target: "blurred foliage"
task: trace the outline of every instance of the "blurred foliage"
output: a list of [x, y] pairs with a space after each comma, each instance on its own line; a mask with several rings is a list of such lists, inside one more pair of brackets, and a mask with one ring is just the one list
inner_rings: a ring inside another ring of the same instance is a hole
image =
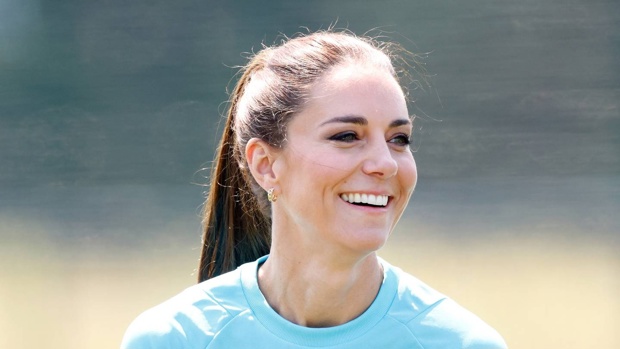
[[288, 35], [329, 27], [332, 23], [358, 33], [385, 34], [414, 52], [431, 53], [425, 63], [433, 77], [431, 90], [417, 92], [411, 113], [430, 116], [417, 136], [422, 146], [417, 155], [422, 177], [501, 176], [619, 174], [620, 94], [620, 4], [612, 0], [585, 1], [533, 0], [510, 3], [475, 1], [403, 2], [316, 1], [303, 3], [232, 1], [74, 1], [1, 0], [0, 7], [0, 156], [4, 165], [0, 175], [2, 185], [29, 185], [35, 177], [38, 183], [160, 182], [188, 183], [195, 172], [211, 160], [228, 85], [245, 56]]

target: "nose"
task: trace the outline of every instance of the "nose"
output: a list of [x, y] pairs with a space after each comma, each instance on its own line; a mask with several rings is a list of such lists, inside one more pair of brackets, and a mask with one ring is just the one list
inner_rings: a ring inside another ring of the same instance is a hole
[[367, 154], [362, 166], [362, 170], [364, 173], [384, 179], [393, 177], [398, 172], [398, 164], [390, 150], [389, 146], [385, 140], [382, 139], [375, 142], [367, 148]]

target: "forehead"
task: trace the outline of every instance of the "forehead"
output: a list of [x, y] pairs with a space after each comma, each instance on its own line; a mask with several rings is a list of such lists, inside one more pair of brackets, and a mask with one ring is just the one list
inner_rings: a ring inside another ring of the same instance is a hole
[[381, 67], [358, 64], [347, 64], [332, 68], [312, 86], [304, 110], [312, 109], [332, 116], [339, 116], [333, 114], [355, 114], [363, 116], [371, 116], [366, 114], [380, 114], [391, 117], [408, 117], [407, 107], [404, 95], [400, 86], [396, 80], [387, 69]]

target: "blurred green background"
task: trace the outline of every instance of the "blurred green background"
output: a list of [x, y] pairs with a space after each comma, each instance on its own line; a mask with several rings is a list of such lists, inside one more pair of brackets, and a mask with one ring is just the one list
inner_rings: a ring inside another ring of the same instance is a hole
[[80, 1], [0, 0], [0, 348], [115, 348], [129, 322], [141, 312], [194, 283], [200, 243], [200, 209], [209, 166], [215, 149], [228, 84], [249, 53], [278, 40], [278, 35], [326, 28], [334, 22], [359, 34], [383, 32], [412, 51], [423, 54], [433, 87], [415, 91], [411, 113], [428, 115], [416, 137], [419, 183], [407, 212], [381, 255], [462, 303], [499, 330], [512, 348], [620, 348], [620, 4], [617, 0], [429, 1], [288, 1], [132, 0]]

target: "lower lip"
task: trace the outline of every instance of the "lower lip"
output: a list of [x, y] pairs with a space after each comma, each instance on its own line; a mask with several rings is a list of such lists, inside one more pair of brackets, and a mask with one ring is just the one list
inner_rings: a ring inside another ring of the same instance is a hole
[[369, 213], [382, 213], [386, 212], [390, 204], [390, 201], [387, 202], [389, 203], [385, 206], [368, 206], [356, 205], [349, 202], [345, 201], [340, 198], [341, 199], [339, 200], [348, 205], [348, 206], [361, 211]]

